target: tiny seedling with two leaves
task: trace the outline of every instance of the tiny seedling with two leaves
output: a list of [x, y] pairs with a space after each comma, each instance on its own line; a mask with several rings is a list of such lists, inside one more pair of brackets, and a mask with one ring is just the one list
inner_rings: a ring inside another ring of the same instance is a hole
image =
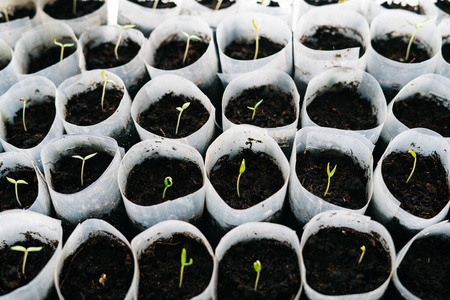
[[64, 58], [64, 49], [69, 47], [73, 47], [74, 45], [74, 43], [63, 43], [65, 44], [58, 42], [55, 38], [53, 42], [57, 47], [58, 45], [61, 49], [60, 54], [60, 60], [61, 62]]
[[17, 180], [17, 181], [9, 177], [6, 177], [7, 180], [11, 183], [15, 185], [15, 193], [16, 199], [21, 208], [22, 207], [23, 207], [19, 199], [18, 190], [18, 185], [20, 184], [24, 184], [28, 185], [28, 183], [24, 180]]
[[22, 275], [23, 273], [25, 280], [26, 278], [25, 270], [27, 258], [29, 253], [32, 252], [38, 252], [42, 250], [43, 248], [42, 246], [38, 247], [30, 247], [26, 248], [22, 246], [18, 245], [14, 246], [13, 245], [10, 249], [14, 251], [24, 252], [24, 255], [22, 267]]
[[407, 62], [408, 62], [409, 57], [410, 53], [410, 50], [414, 39], [417, 33], [418, 29], [426, 23], [429, 19], [429, 17], [423, 21], [417, 24], [414, 24], [408, 21], [408, 23], [414, 26], [415, 28], [415, 29], [410, 39], [408, 44], [406, 53], [404, 61]]
[[108, 82], [112, 84], [117, 84], [112, 80], [108, 79], [105, 73], [105, 70], [102, 70], [101, 75], [104, 81], [103, 84], [102, 94], [101, 99], [101, 109], [104, 110], [104, 100], [106, 92], [106, 86]]
[[239, 198], [240, 196], [240, 190], [239, 188], [241, 175], [245, 172], [246, 167], [245, 163], [245, 159], [242, 159], [242, 161], [239, 169], [239, 173], [237, 181], [237, 194]]
[[190, 103], [191, 102], [187, 102], [183, 104], [182, 107], [176, 107], [176, 109], [180, 112], [178, 118], [176, 129], [175, 135], [176, 134], [178, 134], [179, 124], [180, 124], [181, 116], [184, 110], [185, 110], [189, 107]]
[[172, 178], [168, 176], [164, 179], [164, 183], [165, 187], [163, 191], [162, 199], [165, 199], [165, 196], [167, 189], [173, 185], [173, 182]]
[[328, 163], [327, 166], [327, 173], [328, 181], [326, 190], [324, 194], [324, 196], [326, 196], [328, 192], [330, 185], [331, 178], [335, 173], [337, 166], [336, 164], [332, 171], [330, 171], [330, 163]]
[[187, 38], [185, 52], [184, 51], [183, 62], [182, 60], [183, 65], [184, 65], [188, 55], [189, 46], [190, 44], [190, 40], [201, 40], [201, 38], [195, 35], [190, 35], [187, 33], [183, 31], [180, 32]]
[[116, 25], [112, 25], [120, 30], [120, 33], [115, 47], [114, 52], [116, 60], [118, 60], [119, 59], [118, 50], [119, 47], [121, 42], [124, 30], [131, 29], [129, 28], [133, 28], [137, 25], [125, 25], [123, 26], [115, 24]]
[[263, 101], [263, 99], [260, 100], [260, 101], [256, 103], [254, 107], [250, 107], [248, 106], [247, 108], [253, 111], [252, 117], [252, 121], [253, 120], [255, 116], [256, 110]]
[[407, 184], [410, 180], [415, 170], [417, 161], [417, 156], [415, 152], [411, 149], [409, 149], [408, 152], [414, 159], [413, 167], [409, 176], [406, 181]]
[[190, 262], [185, 262], [187, 261], [186, 254], [186, 249], [184, 248], [182, 249], [181, 258], [181, 266], [180, 275], [179, 288], [183, 287], [182, 286], [183, 279], [184, 269], [186, 266], [189, 266], [193, 264], [193, 261], [191, 257], [189, 261]]
[[257, 291], [258, 281], [259, 283], [260, 274], [262, 267], [261, 262], [258, 260], [256, 260], [253, 264], [254, 269], [257, 274], [254, 287], [254, 291]]
[[93, 157], [98, 153], [97, 152], [90, 154], [85, 157], [84, 158], [78, 155], [71, 156], [74, 158], [82, 160], [81, 175], [81, 186], [85, 185], [84, 184], [83, 178], [84, 174], [84, 170], [85, 162]]

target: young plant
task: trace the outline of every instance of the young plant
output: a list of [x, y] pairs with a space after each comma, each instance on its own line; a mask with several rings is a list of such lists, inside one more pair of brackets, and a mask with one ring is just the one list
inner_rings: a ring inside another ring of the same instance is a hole
[[173, 181], [171, 177], [167, 177], [164, 179], [164, 183], [165, 187], [163, 192], [162, 199], [164, 199], [165, 198], [166, 190], [173, 185]]
[[366, 248], [364, 245], [360, 247], [361, 251], [361, 253], [358, 263], [359, 264], [361, 263], [365, 253], [366, 249]]
[[60, 47], [61, 48], [60, 55], [60, 61], [62, 61], [64, 57], [64, 50], [66, 47], [70, 47], [74, 46], [74, 43], [65, 43], [65, 44], [58, 42], [55, 38], [54, 43], [54, 44]]
[[103, 111], [104, 107], [104, 100], [106, 92], [106, 86], [108, 82], [112, 84], [117, 84], [113, 81], [108, 79], [106, 75], [104, 70], [102, 70], [101, 75], [104, 81], [103, 86], [101, 101], [101, 108]]
[[240, 193], [239, 188], [240, 180], [241, 176], [244, 172], [246, 168], [245, 163], [245, 159], [242, 159], [241, 165], [240, 166], [239, 173], [237, 181], [237, 193], [238, 197], [240, 197]]
[[91, 154], [84, 157], [84, 158], [78, 155], [73, 156], [71, 157], [76, 158], [82, 160], [81, 175], [81, 186], [85, 185], [84, 184], [83, 182], [84, 168], [86, 160], [87, 160], [93, 157], [98, 153], [96, 152]]
[[105, 285], [107, 278], [106, 274], [104, 273], [102, 273], [98, 281], [101, 285], [102, 283], [102, 286], [106, 286]]
[[36, 252], [41, 251], [43, 247], [42, 246], [38, 247], [30, 247], [26, 248], [22, 246], [18, 245], [11, 247], [10, 249], [14, 251], [24, 252], [24, 255], [22, 267], [22, 275], [23, 273], [25, 280], [26, 278], [25, 271], [26, 263], [29, 251], [30, 252]]
[[0, 7], [0, 8], [3, 12], [5, 17], [6, 22], [9, 22], [8, 8], [11, 6], [11, 2], [10, 4], [5, 5], [7, 6]]
[[29, 184], [24, 180], [17, 180], [17, 181], [9, 177], [6, 177], [6, 178], [9, 182], [14, 184], [15, 186], [15, 193], [16, 199], [21, 208], [22, 207], [23, 207], [19, 199], [18, 192], [18, 184]]
[[417, 160], [417, 156], [415, 152], [411, 149], [409, 149], [408, 152], [414, 159], [413, 167], [411, 172], [407, 180], [406, 179], [406, 183], [408, 183], [412, 176], [415, 170]]
[[22, 98], [19, 100], [23, 102], [22, 118], [23, 123], [24, 131], [27, 132], [27, 129], [25, 119], [26, 104], [26, 100], [23, 99], [25, 98]]
[[254, 27], [256, 32], [255, 47], [255, 52], [253, 60], [256, 60], [258, 55], [259, 47], [259, 31], [258, 33], [259, 29], [258, 27], [255, 23], [255, 21], [253, 18], [252, 23]]
[[215, 11], [218, 11], [219, 10], [221, 5], [223, 1], [224, 0], [218, 0], [215, 8]]
[[127, 25], [121, 26], [117, 24], [116, 24], [112, 26], [114, 26], [120, 30], [120, 32], [119, 37], [114, 50], [116, 60], [120, 59], [119, 58], [118, 51], [119, 45], [120, 45], [123, 33], [123, 31], [127, 29], [133, 28], [137, 25]]
[[152, 9], [156, 9], [159, 2], [159, 0], [154, 0], [154, 2], [152, 8]]
[[188, 263], [186, 263], [186, 249], [184, 248], [182, 249], [181, 258], [181, 264], [180, 277], [179, 288], [181, 288], [183, 279], [184, 268], [193, 264], [193, 262], [192, 258], [190, 259]]
[[258, 281], [259, 283], [260, 274], [262, 266], [260, 261], [258, 260], [256, 260], [253, 264], [254, 270], [255, 270], [257, 274], [254, 287], [254, 291], [257, 291]]
[[183, 31], [180, 32], [187, 38], [187, 39], [185, 52], [183, 58], [183, 62], [182, 60], [183, 65], [184, 65], [187, 58], [189, 48], [190, 40], [192, 39], [197, 40], [201, 40], [201, 38], [195, 35], [190, 35], [187, 33]]
[[254, 107], [251, 107], [247, 106], [247, 108], [253, 111], [252, 117], [252, 121], [253, 120], [255, 116], [256, 110], [258, 107], [263, 101], [263, 99], [260, 100], [260, 101], [256, 103]]
[[77, 0], [73, 0], [73, 7], [72, 12], [74, 16], [76, 16], [77, 6]]
[[417, 24], [410, 23], [408, 20], [408, 24], [409, 23], [415, 27], [414, 33], [412, 35], [410, 39], [408, 44], [405, 58], [405, 62], [407, 62], [410, 54], [410, 50], [412, 45], [412, 43], [419, 28], [425, 24], [429, 19], [429, 17], [423, 21]]
[[180, 124], [181, 116], [184, 110], [188, 108], [190, 104], [190, 102], [187, 102], [183, 104], [182, 107], [176, 107], [176, 109], [180, 112], [178, 118], [176, 129], [175, 135], [176, 134], [178, 134], [179, 124]]
[[336, 170], [337, 166], [336, 164], [332, 171], [330, 171], [330, 163], [328, 163], [327, 166], [327, 171], [328, 181], [326, 190], [324, 194], [324, 196], [326, 196], [328, 192], [330, 184], [331, 177], [333, 176]]

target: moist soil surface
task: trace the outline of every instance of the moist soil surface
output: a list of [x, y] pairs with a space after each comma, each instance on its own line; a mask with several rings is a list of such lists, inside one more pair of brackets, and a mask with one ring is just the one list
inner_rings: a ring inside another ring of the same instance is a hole
[[[219, 0], [195, 0], [199, 3], [202, 4], [202, 5], [214, 10], [216, 8], [218, 1]], [[235, 0], [224, 0], [218, 10], [223, 9], [235, 4]]]
[[450, 2], [447, 0], [437, 0], [437, 2], [435, 4], [436, 6], [448, 14], [450, 14]]
[[[37, 72], [53, 65], [60, 62], [61, 47], [56, 45], [52, 43], [50, 47], [45, 46], [41, 46], [37, 48], [38, 50], [34, 51], [39, 54], [35, 56], [28, 53], [29, 60], [26, 73], [31, 74]], [[64, 48], [63, 58], [66, 58], [74, 53], [77, 48], [76, 44], [73, 46]], [[70, 37], [65, 37], [56, 40], [62, 44], [71, 43], [75, 43]]]
[[[23, 166], [18, 166], [13, 170], [9, 169], [2, 171], [0, 182], [0, 211], [3, 211], [13, 209], [28, 209], [34, 202], [38, 195], [38, 181], [35, 170], [31, 168]], [[29, 184], [18, 184], [18, 193], [21, 204], [20, 206], [16, 199], [15, 185], [7, 180], [6, 176], [15, 180], [23, 180]]]
[[9, 143], [17, 147], [17, 148], [26, 149], [32, 148], [36, 146], [45, 138], [51, 127], [55, 118], [56, 111], [54, 96], [46, 96], [46, 101], [37, 103], [33, 105], [34, 100], [26, 99], [25, 118], [25, 122], [27, 131], [24, 130], [23, 121], [23, 108], [17, 110], [13, 118], [12, 123], [5, 122], [6, 132], [6, 138]]
[[124, 90], [117, 87], [109, 88], [110, 84], [108, 82], [104, 99], [103, 110], [101, 106], [101, 100], [103, 88], [103, 84], [97, 83], [84, 92], [76, 94], [69, 98], [66, 107], [66, 113], [65, 120], [70, 123], [81, 126], [88, 126], [97, 124], [105, 120], [113, 114], [117, 109], [124, 94]]
[[442, 54], [444, 58], [447, 62], [448, 63], [450, 63], [450, 39], [448, 42], [442, 45]]
[[[31, 19], [35, 16], [36, 12], [36, 8], [34, 3], [29, 4], [31, 5], [21, 6], [13, 6], [13, 5], [8, 8], [8, 20], [11, 21], [23, 18], [28, 17]], [[7, 22], [3, 8], [0, 14], [0, 23], [4, 23]]]
[[[139, 295], [139, 299], [190, 299], [197, 295], [201, 294], [207, 287], [211, 279], [213, 268], [213, 259], [201, 241], [188, 234], [176, 233], [171, 237], [160, 239], [156, 241], [146, 249], [140, 253], [139, 262], [140, 274]], [[183, 274], [182, 288], [179, 288], [180, 276], [180, 260], [182, 248], [186, 249], [186, 263], [192, 258], [193, 264], [185, 267]]]
[[[372, 291], [382, 285], [388, 278], [392, 267], [389, 254], [383, 247], [382, 243], [378, 239], [379, 235], [373, 231], [371, 234], [359, 232], [353, 229], [344, 227], [339, 228], [333, 227], [329, 227], [324, 229], [319, 230], [316, 234], [309, 237], [302, 251], [306, 270], [306, 279], [309, 285], [317, 292], [327, 295], [344, 295], [362, 293]], [[362, 254], [361, 246], [365, 247], [365, 253], [360, 263], [358, 263]]]
[[307, 112], [311, 120], [318, 125], [324, 127], [329, 127], [348, 130], [365, 130], [375, 128], [378, 124], [377, 119], [373, 112], [372, 105], [369, 100], [358, 93], [355, 86], [348, 86], [341, 83], [336, 83], [328, 90], [315, 96], [314, 100], [307, 106]]
[[[255, 53], [255, 40], [249, 40], [239, 39], [235, 40], [225, 48], [224, 53], [228, 56], [234, 59], [241, 60], [253, 60]], [[258, 59], [270, 56], [282, 50], [286, 46], [281, 44], [276, 43], [265, 37], [261, 36], [259, 38], [259, 49], [257, 57]]]
[[[60, 276], [60, 290], [66, 300], [76, 299], [124, 299], [127, 292], [131, 284], [134, 270], [134, 264], [131, 250], [124, 243], [108, 233], [103, 232], [102, 235], [92, 236], [86, 241], [80, 245], [76, 252], [66, 258]], [[106, 276], [104, 284], [100, 283], [104, 273]]]
[[[155, 2], [154, 0], [128, 0], [131, 2], [136, 3], [142, 6], [150, 8], [153, 8], [153, 6]], [[156, 9], [172, 8], [176, 6], [177, 5], [173, 2], [169, 2], [171, 1], [166, 2], [158, 0]]]
[[71, 19], [81, 17], [91, 13], [95, 11], [101, 7], [105, 2], [96, 0], [76, 0], [76, 15], [73, 14], [73, 8], [72, 1], [62, 0], [57, 0], [51, 4], [47, 3], [44, 7], [44, 10], [47, 14], [56, 19]]
[[416, 152], [417, 157], [416, 168], [409, 182], [406, 183], [414, 164], [414, 158], [408, 153], [393, 152], [384, 159], [382, 166], [382, 175], [385, 183], [389, 190], [396, 199], [401, 202], [400, 207], [406, 211], [418, 217], [429, 219], [437, 215], [445, 206], [450, 199], [450, 190], [447, 175], [439, 157], [435, 152], [430, 156], [425, 156]]
[[375, 51], [381, 55], [389, 59], [400, 62], [405, 63], [417, 63], [425, 61], [431, 58], [426, 46], [422, 43], [415, 39], [413, 41], [410, 50], [409, 59], [405, 61], [406, 52], [410, 38], [411, 37], [401, 36], [393, 37], [392, 35], [388, 35], [384, 38], [380, 39], [378, 38], [371, 41], [372, 46]]
[[199, 37], [203, 40], [195, 40], [191, 39], [189, 45], [188, 53], [185, 61], [183, 64], [183, 60], [186, 47], [186, 39], [182, 40], [176, 35], [172, 35], [161, 44], [156, 51], [155, 58], [154, 67], [159, 69], [168, 70], [174, 70], [183, 68], [192, 64], [196, 62], [206, 51], [209, 45], [205, 38]]
[[[51, 173], [51, 178], [53, 189], [59, 193], [68, 194], [72, 194], [84, 189], [96, 181], [104, 172], [110, 164], [113, 159], [112, 155], [106, 152], [99, 151], [86, 147], [76, 147], [70, 155], [64, 156], [57, 161]], [[85, 157], [96, 152], [97, 154], [91, 158], [86, 160], [85, 163], [83, 177], [83, 187], [81, 184], [81, 173], [82, 161], [81, 159], [73, 158], [74, 155], [78, 155], [84, 158]]]
[[99, 44], [100, 45], [93, 46], [94, 41], [88, 42], [84, 50], [84, 52], [86, 63], [86, 70], [105, 69], [117, 67], [126, 64], [132, 60], [138, 53], [141, 48], [139, 44], [129, 39], [124, 39], [120, 44], [117, 52], [119, 57], [117, 60], [114, 50], [116, 45], [115, 43], [107, 42]]
[[303, 0], [307, 3], [314, 6], [320, 6], [325, 5], [338, 3], [339, 0]]
[[[306, 151], [297, 153], [297, 157], [296, 170], [298, 178], [303, 187], [311, 193], [330, 203], [350, 209], [360, 209], [365, 206], [369, 198], [366, 194], [367, 178], [365, 174], [365, 170], [351, 157], [336, 151], [329, 150], [321, 152], [314, 152]], [[331, 177], [329, 189], [326, 196], [324, 196], [328, 184], [327, 167], [328, 162], [329, 166], [331, 172], [336, 165], [335, 174]]]
[[[139, 205], [148, 206], [158, 204], [170, 200], [176, 199], [190, 194], [200, 189], [203, 184], [203, 178], [200, 168], [194, 162], [178, 159], [171, 159], [163, 157], [144, 160], [141, 164], [133, 167], [128, 176], [125, 195], [128, 199], [134, 203]], [[165, 177], [172, 177], [172, 185], [166, 189], [164, 200], [162, 197], [165, 187]]]
[[[264, 153], [260, 152], [256, 153], [248, 149], [244, 149], [243, 151], [232, 158], [228, 155], [219, 158], [213, 167], [209, 175], [210, 180], [214, 188], [223, 200], [231, 207], [235, 209], [244, 209], [249, 208], [257, 204], [271, 196], [281, 189], [284, 183], [282, 172], [272, 157]], [[245, 171], [241, 174], [239, 186], [240, 198], [237, 194], [237, 181], [241, 164], [243, 159], [245, 159]]]
[[445, 137], [450, 137], [450, 109], [442, 104], [442, 100], [433, 95], [432, 97], [422, 95], [417, 93], [403, 101], [398, 101], [394, 103], [393, 110], [395, 117], [409, 128], [414, 128], [421, 127], [430, 129], [440, 134]]
[[412, 6], [408, 4], [398, 3], [390, 2], [392, 3], [385, 2], [380, 5], [383, 7], [389, 9], [400, 9], [409, 11], [415, 13], [420, 14], [424, 14], [424, 12], [423, 8], [419, 5]]
[[[266, 128], [272, 128], [285, 126], [293, 123], [296, 118], [296, 111], [294, 101], [292, 94], [283, 91], [278, 87], [270, 85], [260, 86], [246, 89], [238, 96], [231, 98], [225, 110], [225, 115], [233, 124], [249, 124]], [[253, 107], [261, 100], [263, 100], [256, 110], [254, 118], [252, 121], [253, 110], [251, 110], [247, 107]]]
[[[40, 273], [52, 256], [57, 246], [58, 242], [56, 241], [49, 241], [45, 243], [38, 239], [32, 237], [40, 234], [27, 232], [28, 233], [23, 233], [24, 236], [21, 241], [14, 244], [8, 245], [0, 249], [0, 262], [1, 266], [0, 273], [0, 295], [5, 295], [18, 288], [28, 284], [31, 281]], [[27, 258], [25, 270], [25, 276], [22, 272], [24, 253], [19, 251], [10, 250], [10, 247], [18, 245], [22, 246], [26, 248], [31, 247], [44, 247], [39, 252], [30, 252]], [[43, 297], [45, 295], [39, 295]]]
[[450, 241], [446, 238], [439, 236], [431, 236], [421, 239], [415, 240], [409, 249], [397, 270], [398, 277], [403, 285], [413, 294], [421, 299], [431, 299], [435, 300], [448, 298], [450, 291], [450, 286], [447, 284], [450, 280], [450, 258], [448, 254], [450, 251]]
[[[262, 239], [241, 242], [232, 246], [224, 255], [219, 264], [218, 295], [218, 299], [294, 299], [300, 287], [300, 274], [297, 255], [290, 245], [276, 240]], [[258, 283], [257, 291], [254, 290], [256, 275], [253, 264], [258, 259], [262, 266]]]
[[[141, 112], [138, 117], [138, 124], [148, 131], [160, 136], [170, 138], [179, 138], [189, 136], [201, 128], [209, 119], [209, 113], [200, 101], [200, 100], [182, 95], [176, 95], [172, 92], [166, 94], [160, 99], [149, 107], [148, 109]], [[177, 135], [175, 134], [178, 120], [180, 113], [177, 108], [188, 102], [191, 104], [182, 112]]]

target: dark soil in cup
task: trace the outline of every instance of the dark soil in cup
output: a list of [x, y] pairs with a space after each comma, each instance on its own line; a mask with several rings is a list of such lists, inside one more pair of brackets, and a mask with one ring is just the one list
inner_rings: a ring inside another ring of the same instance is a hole
[[[179, 138], [189, 136], [201, 128], [209, 119], [209, 113], [200, 101], [200, 100], [182, 95], [176, 95], [172, 92], [166, 94], [147, 109], [141, 112], [138, 117], [138, 124], [148, 131], [160, 136], [170, 138]], [[175, 108], [181, 107], [188, 102], [191, 104], [182, 112], [177, 135], [175, 133], [180, 112]]]
[[45, 13], [56, 19], [72, 19], [84, 16], [93, 12], [100, 8], [105, 2], [96, 0], [76, 0], [76, 14], [73, 14], [73, 8], [72, 1], [62, 0], [57, 0], [52, 3], [47, 3], [43, 9]]
[[442, 54], [447, 63], [450, 63], [450, 41], [449, 39], [447, 43], [443, 43], [441, 51], [442, 51]]
[[371, 42], [373, 48], [376, 52], [385, 57], [392, 60], [404, 63], [417, 63], [425, 61], [431, 58], [431, 56], [426, 46], [416, 38], [413, 41], [411, 46], [410, 53], [408, 60], [405, 61], [407, 49], [410, 37], [402, 36], [393, 37], [390, 33], [386, 37], [374, 39]]
[[[0, 182], [0, 211], [3, 211], [13, 209], [28, 209], [35, 201], [38, 195], [38, 181], [35, 170], [31, 168], [23, 166], [18, 166], [13, 170], [9, 169], [2, 171]], [[8, 181], [6, 177], [12, 178], [17, 181], [22, 180], [26, 181], [29, 184], [18, 184], [18, 193], [21, 204], [20, 206], [16, 199], [15, 186], [16, 185]]]
[[116, 46], [116, 42], [107, 42], [94, 46], [93, 44], [97, 41], [91, 41], [87, 43], [84, 49], [84, 54], [86, 62], [86, 70], [105, 69], [117, 67], [126, 64], [132, 60], [138, 53], [141, 48], [139, 44], [129, 39], [124, 39], [120, 44], [117, 51], [119, 58], [116, 58], [114, 50]]
[[[225, 109], [225, 115], [233, 124], [250, 124], [261, 127], [268, 128], [282, 127], [293, 123], [296, 118], [296, 110], [292, 93], [283, 92], [279, 87], [271, 85], [263, 85], [265, 86], [254, 87], [246, 89], [240, 94], [235, 97], [231, 98]], [[261, 100], [263, 100], [256, 110], [253, 120], [252, 121], [253, 110], [251, 110], [247, 107], [253, 107]]]
[[[124, 299], [132, 281], [134, 269], [134, 264], [132, 252], [123, 242], [109, 233], [100, 231], [100, 235], [91, 235], [89, 239], [81, 244], [73, 254], [66, 258], [60, 276], [60, 290], [66, 300], [77, 299]], [[103, 284], [101, 278], [105, 276]]]
[[[34, 238], [40, 234], [38, 233], [27, 232], [22, 234], [23, 238], [14, 244], [8, 245], [0, 249], [0, 263], [2, 267], [0, 270], [0, 295], [5, 295], [29, 283], [40, 273], [52, 256], [58, 244], [58, 241], [46, 241], [44, 244], [41, 240]], [[22, 246], [26, 248], [31, 247], [44, 247], [39, 252], [30, 252], [27, 258], [25, 269], [25, 276], [22, 272], [24, 253], [19, 251], [10, 250], [10, 247], [18, 245]], [[45, 295], [39, 295], [43, 297]]]
[[[49, 41], [49, 45], [43, 46], [38, 47], [37, 54], [36, 56], [29, 54], [29, 59], [26, 71], [27, 74], [31, 74], [37, 72], [53, 65], [60, 62], [61, 47], [53, 44], [53, 41]], [[63, 55], [63, 59], [64, 59], [76, 52], [77, 46], [75, 43], [73, 47], [65, 47]], [[61, 39], [57, 39], [57, 42], [64, 44], [71, 43], [75, 42], [69, 37], [62, 37]]]
[[372, 105], [368, 99], [358, 93], [356, 86], [350, 85], [345, 85], [342, 83], [336, 83], [328, 90], [320, 93], [315, 96], [313, 101], [307, 107], [307, 112], [311, 120], [318, 125], [324, 127], [329, 127], [348, 130], [366, 130], [374, 128], [378, 125], [377, 116], [374, 114]]
[[[204, 245], [201, 240], [192, 236], [188, 233], [175, 233], [171, 238], [162, 238], [156, 241], [146, 249], [141, 252], [139, 258], [140, 277], [139, 294], [139, 299], [190, 299], [197, 295], [201, 294], [207, 287], [211, 279], [213, 268], [213, 259]], [[179, 289], [180, 275], [180, 259], [183, 247], [186, 251], [186, 262], [192, 259], [193, 264], [184, 268], [182, 285]]]
[[[18, 19], [29, 17], [31, 19], [35, 16], [36, 12], [36, 8], [34, 2], [30, 1], [31, 2], [23, 6], [13, 6], [13, 5], [8, 8], [8, 20], [11, 21]], [[3, 23], [7, 22], [4, 11], [4, 9], [2, 9], [0, 13], [0, 23]]]
[[[156, 51], [155, 58], [154, 67], [159, 69], [168, 70], [174, 70], [183, 68], [192, 64], [196, 62], [206, 51], [210, 42], [207, 39], [197, 35], [199, 37], [203, 40], [190, 40], [188, 53], [185, 61], [183, 64], [183, 60], [186, 47], [186, 38], [183, 37], [183, 40], [180, 40], [180, 37], [176, 35], [172, 35], [161, 44]], [[193, 32], [188, 34], [194, 34]]]
[[[351, 209], [361, 209], [368, 201], [366, 190], [368, 180], [364, 170], [352, 157], [336, 151], [330, 150], [316, 152], [306, 151], [297, 153], [297, 157], [296, 170], [298, 178], [303, 187], [311, 193], [330, 203], [343, 207]], [[330, 173], [336, 165], [336, 172], [330, 179], [330, 185], [326, 196], [324, 196], [328, 183], [327, 166], [329, 162]]]
[[[379, 239], [383, 239], [375, 232], [367, 233], [362, 233], [350, 228], [343, 227], [339, 228], [333, 227], [329, 227], [324, 229], [319, 230], [316, 234], [309, 237], [304, 247], [302, 252], [306, 269], [306, 280], [313, 289], [318, 292], [327, 295], [342, 295], [364, 293], [374, 290], [383, 284], [388, 278], [392, 267], [389, 253], [384, 248]], [[361, 246], [365, 247], [365, 253], [360, 263], [358, 263], [362, 253]]]
[[103, 110], [101, 106], [101, 99], [103, 88], [103, 83], [97, 83], [85, 91], [74, 95], [69, 99], [66, 105], [66, 113], [65, 120], [70, 123], [81, 126], [88, 126], [100, 123], [110, 117], [117, 109], [124, 94], [124, 90], [115, 86], [112, 89], [109, 82], [107, 86], [104, 99]]
[[[253, 60], [255, 53], [255, 40], [251, 40], [237, 39], [239, 40], [234, 40], [231, 44], [227, 45], [224, 51], [225, 55], [238, 60]], [[275, 42], [265, 37], [261, 36], [259, 38], [259, 49], [257, 57], [258, 59], [270, 56], [282, 50], [286, 46]]]
[[[232, 246], [224, 255], [219, 264], [218, 295], [218, 299], [294, 299], [299, 290], [301, 284], [298, 258], [294, 250], [288, 243], [275, 240], [265, 239], [258, 239], [245, 242], [241, 242]], [[253, 265], [258, 259], [262, 266], [258, 283], [257, 291], [254, 290], [256, 275]]]
[[[135, 204], [146, 206], [155, 205], [170, 200], [176, 199], [190, 194], [200, 189], [203, 184], [203, 177], [200, 169], [197, 164], [191, 161], [178, 159], [170, 159], [166, 157], [158, 157], [144, 160], [141, 164], [134, 166], [128, 175], [126, 189], [125, 193], [127, 198]], [[165, 177], [172, 177], [172, 185], [166, 189], [164, 200], [162, 197], [165, 187]]]
[[[202, 5], [214, 10], [216, 8], [218, 1], [219, 0], [195, 0]], [[220, 5], [219, 10], [222, 9], [230, 7], [230, 6], [235, 4], [235, 0], [223, 0], [222, 4]]]
[[11, 60], [12, 59], [7, 58], [9, 59], [1, 59], [0, 62], [0, 71], [6, 68], [9, 64]]
[[24, 130], [23, 121], [23, 108], [17, 110], [13, 118], [12, 123], [5, 122], [6, 132], [6, 138], [9, 143], [21, 149], [28, 149], [36, 146], [45, 138], [51, 127], [55, 118], [56, 110], [53, 96], [46, 96], [46, 101], [33, 104], [34, 101], [30, 99], [26, 100], [25, 116], [25, 122], [27, 131]]
[[[281, 189], [284, 183], [283, 175], [279, 167], [272, 157], [262, 152], [254, 152], [249, 149], [245, 149], [231, 159], [229, 155], [222, 156], [214, 165], [209, 175], [210, 180], [214, 188], [224, 201], [231, 207], [235, 209], [245, 209], [253, 206], [268, 198]], [[239, 186], [240, 198], [237, 194], [237, 181], [241, 164], [243, 159], [245, 159], [245, 171], [241, 174]]]
[[422, 218], [429, 219], [435, 216], [443, 209], [450, 199], [450, 189], [446, 172], [441, 162], [441, 159], [437, 153], [434, 153], [430, 156], [424, 156], [416, 151], [417, 159], [416, 168], [409, 182], [406, 183], [414, 164], [414, 158], [408, 153], [393, 152], [384, 159], [382, 166], [382, 175], [385, 183], [389, 190], [396, 199], [401, 202], [400, 207], [406, 211], [418, 217]]
[[306, 3], [315, 6], [320, 6], [325, 5], [338, 3], [339, 0], [304, 0]]
[[[269, 7], [279, 7], [279, 3], [276, 1], [269, 1], [267, 5]], [[261, 4], [261, 2], [265, 1], [264, 0], [260, 0], [256, 3]]]
[[[144, 7], [151, 8], [153, 8], [155, 1], [153, 0], [129, 0], [129, 1], [140, 5]], [[176, 6], [176, 5], [174, 2], [168, 1], [167, 2], [158, 0], [156, 9], [172, 8]]]
[[417, 93], [403, 101], [397, 101], [394, 103], [393, 110], [395, 117], [403, 124], [410, 128], [414, 128], [421, 127], [430, 129], [440, 134], [445, 137], [450, 137], [450, 108], [442, 105], [443, 101], [449, 101], [445, 99], [440, 99], [434, 95], [430, 96], [421, 95], [421, 93]]
[[[60, 193], [67, 194], [75, 193], [84, 189], [96, 181], [104, 172], [107, 169], [114, 157], [112, 153], [104, 152], [86, 147], [76, 147], [70, 154], [62, 157], [55, 163], [54, 168], [51, 172], [51, 181], [54, 190]], [[85, 161], [83, 180], [83, 187], [81, 184], [81, 173], [82, 161], [81, 159], [73, 158], [74, 155], [78, 155], [84, 158], [85, 157], [96, 152], [98, 154]]]
[[447, 0], [437, 0], [437, 2], [435, 4], [438, 8], [442, 10], [448, 14], [450, 14], [450, 2]]
[[385, 2], [380, 5], [383, 7], [389, 9], [400, 9], [408, 11], [419, 14], [424, 14], [424, 10], [423, 9], [420, 5], [416, 5], [412, 6], [408, 4], [404, 3], [398, 3], [390, 2], [392, 3]]
[[447, 299], [450, 292], [450, 286], [446, 283], [450, 281], [450, 258], [448, 254], [450, 251], [450, 243], [447, 236], [431, 236], [424, 238], [415, 240], [409, 249], [397, 270], [397, 273], [401, 283], [413, 294], [421, 299]]

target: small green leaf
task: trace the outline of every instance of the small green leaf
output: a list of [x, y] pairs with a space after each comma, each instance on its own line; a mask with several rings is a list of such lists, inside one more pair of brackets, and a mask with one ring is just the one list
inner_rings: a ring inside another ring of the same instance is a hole
[[246, 169], [245, 160], [246, 159], [243, 159], [240, 166], [239, 172], [240, 174], [244, 173], [245, 169]]
[[25, 247], [18, 245], [14, 246], [13, 245], [10, 249], [15, 251], [26, 252], [27, 249]]
[[261, 264], [262, 263], [258, 260], [256, 260], [253, 264], [254, 268], [256, 272], [260, 272], [262, 267]]
[[95, 156], [96, 154], [97, 156], [97, 152], [92, 154], [91, 154], [85, 157], [85, 160], [87, 160]]

